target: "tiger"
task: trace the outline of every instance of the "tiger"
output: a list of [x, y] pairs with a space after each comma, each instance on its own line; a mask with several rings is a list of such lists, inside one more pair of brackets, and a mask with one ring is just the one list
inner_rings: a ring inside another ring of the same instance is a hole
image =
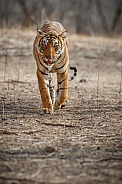
[[[58, 109], [62, 108], [66, 104], [68, 97], [68, 82], [69, 80], [73, 80], [77, 74], [77, 69], [74, 67], [70, 67], [71, 70], [74, 70], [74, 74], [72, 77], [68, 77], [69, 60], [68, 47], [68, 43], [67, 32], [60, 22], [53, 21], [49, 21], [44, 23], [40, 29], [37, 28], [37, 33], [33, 46], [33, 54], [36, 61], [37, 69], [37, 75], [38, 85], [42, 102], [42, 109], [44, 113], [53, 113], [54, 109]], [[54, 84], [52, 78], [52, 73], [56, 73], [57, 75], [57, 100], [55, 100], [55, 95]]]

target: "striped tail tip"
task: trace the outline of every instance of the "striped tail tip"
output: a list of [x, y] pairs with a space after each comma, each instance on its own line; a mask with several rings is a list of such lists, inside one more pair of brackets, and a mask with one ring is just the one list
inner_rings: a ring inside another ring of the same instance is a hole
[[74, 70], [74, 72], [73, 76], [69, 77], [69, 81], [72, 81], [77, 75], [77, 71], [76, 67], [70, 67], [70, 70]]

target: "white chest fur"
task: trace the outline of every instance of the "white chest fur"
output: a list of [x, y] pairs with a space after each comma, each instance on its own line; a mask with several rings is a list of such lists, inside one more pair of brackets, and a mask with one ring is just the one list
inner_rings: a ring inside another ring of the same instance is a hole
[[49, 72], [51, 71], [54, 64], [51, 65], [47, 67]]

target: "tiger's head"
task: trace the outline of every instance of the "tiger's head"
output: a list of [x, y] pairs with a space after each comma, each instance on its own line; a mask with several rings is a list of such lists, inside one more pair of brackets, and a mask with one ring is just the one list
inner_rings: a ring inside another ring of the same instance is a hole
[[65, 31], [63, 32], [59, 35], [58, 36], [53, 33], [47, 34], [43, 32], [40, 30], [38, 30], [38, 34], [39, 38], [38, 46], [37, 46], [41, 56], [45, 64], [49, 66], [57, 62], [61, 55], [64, 51], [64, 42], [66, 41], [64, 41], [67, 36], [67, 32]]

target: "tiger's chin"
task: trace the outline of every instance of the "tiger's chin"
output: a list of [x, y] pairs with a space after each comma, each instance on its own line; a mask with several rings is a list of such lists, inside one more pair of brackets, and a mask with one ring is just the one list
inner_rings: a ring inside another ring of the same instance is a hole
[[46, 60], [45, 63], [49, 66], [51, 66], [53, 63], [53, 61], [51, 60]]
[[49, 60], [48, 61], [47, 59], [46, 64], [49, 66], [53, 64], [53, 61]]
[[53, 61], [51, 60], [44, 60], [45, 64], [49, 66], [53, 64]]
[[57, 60], [58, 59], [48, 59], [50, 60], [45, 59], [44, 62], [47, 66], [50, 66], [55, 64]]

